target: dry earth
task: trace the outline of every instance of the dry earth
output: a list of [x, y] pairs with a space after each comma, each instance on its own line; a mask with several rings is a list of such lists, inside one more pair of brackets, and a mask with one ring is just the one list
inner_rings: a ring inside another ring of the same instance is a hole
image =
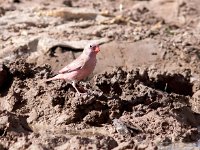
[[[141, 150], [146, 149], [199, 149], [198, 141], [200, 137], [199, 129], [200, 123], [200, 19], [200, 1], [196, 0], [106, 0], [99, 1], [87, 0], [53, 0], [49, 1], [41, 0], [9, 0], [5, 1], [0, 0], [0, 149], [19, 150], [25, 149], [34, 150], [42, 150], [53, 149], [57, 150], [70, 149], [112, 149], [116, 150], [131, 149]], [[98, 55], [98, 62], [94, 73], [86, 80], [79, 83], [89, 94], [81, 96], [76, 93], [71, 84], [63, 81], [54, 81], [46, 83], [45, 80], [50, 77], [58, 70], [78, 56], [86, 44], [94, 40], [100, 44], [101, 51]]]

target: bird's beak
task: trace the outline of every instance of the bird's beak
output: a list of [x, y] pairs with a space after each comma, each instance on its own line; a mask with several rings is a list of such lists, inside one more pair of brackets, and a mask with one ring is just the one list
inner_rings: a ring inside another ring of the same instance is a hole
[[96, 46], [95, 48], [95, 52], [99, 52], [100, 50], [99, 46]]

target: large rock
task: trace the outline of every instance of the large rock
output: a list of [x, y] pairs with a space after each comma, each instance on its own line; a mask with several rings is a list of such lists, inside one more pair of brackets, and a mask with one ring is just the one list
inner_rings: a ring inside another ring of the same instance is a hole
[[97, 67], [96, 65], [95, 73], [99, 73], [105, 70], [111, 70], [114, 68], [112, 67], [117, 67], [122, 66], [130, 69], [130, 68], [139, 66], [144, 65], [152, 64], [154, 62], [161, 60], [164, 54], [164, 50], [160, 47], [158, 41], [151, 39], [146, 39], [136, 42], [112, 42], [103, 44], [101, 48], [101, 52], [97, 55], [98, 60]]

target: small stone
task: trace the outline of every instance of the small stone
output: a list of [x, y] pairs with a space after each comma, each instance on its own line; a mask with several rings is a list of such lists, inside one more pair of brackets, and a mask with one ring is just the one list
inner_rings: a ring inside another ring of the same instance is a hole
[[124, 124], [121, 120], [117, 119], [114, 119], [113, 122], [114, 127], [116, 128], [117, 132], [123, 135], [130, 135], [130, 133], [126, 125], [125, 126], [125, 122]]
[[27, 117], [27, 122], [30, 123], [31, 123], [37, 119], [38, 118], [38, 114], [36, 110], [37, 109], [33, 109], [30, 113], [28, 119]]
[[4, 116], [0, 117], [0, 129], [3, 129], [7, 127], [5, 126], [7, 126], [9, 122], [8, 121], [8, 116]]

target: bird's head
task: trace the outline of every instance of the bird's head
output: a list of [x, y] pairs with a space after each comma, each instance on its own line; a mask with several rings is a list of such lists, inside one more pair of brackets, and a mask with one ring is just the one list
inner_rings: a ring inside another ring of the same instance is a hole
[[91, 44], [89, 44], [84, 48], [84, 52], [86, 55], [90, 55], [97, 54], [100, 50], [99, 45], [95, 43]]

